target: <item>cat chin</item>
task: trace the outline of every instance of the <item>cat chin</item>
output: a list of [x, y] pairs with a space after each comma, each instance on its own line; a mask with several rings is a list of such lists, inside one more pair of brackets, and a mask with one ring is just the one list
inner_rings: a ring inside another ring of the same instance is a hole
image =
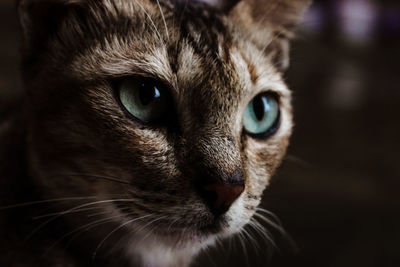
[[128, 243], [132, 245], [126, 246], [126, 253], [128, 258], [135, 260], [135, 263], [138, 264], [137, 260], [139, 259], [139, 265], [145, 267], [185, 267], [189, 266], [192, 260], [201, 250], [213, 245], [216, 239], [214, 235], [206, 237], [198, 237], [198, 239], [185, 240], [181, 240], [180, 244], [175, 243], [177, 240], [171, 236], [163, 236], [153, 235], [139, 242], [138, 242], [141, 238], [135, 237]]
[[217, 239], [223, 239], [234, 235], [241, 231], [245, 225], [249, 222], [253, 212], [249, 211], [243, 209], [243, 205], [239, 202], [230, 209], [228, 213], [220, 219], [218, 224], [208, 230], [191, 229], [167, 229], [164, 231], [148, 233], [138, 234], [130, 239], [129, 244], [126, 248], [127, 256], [132, 259], [140, 258], [140, 266], [147, 267], [186, 267], [190, 265], [192, 259], [202, 250], [214, 245]]

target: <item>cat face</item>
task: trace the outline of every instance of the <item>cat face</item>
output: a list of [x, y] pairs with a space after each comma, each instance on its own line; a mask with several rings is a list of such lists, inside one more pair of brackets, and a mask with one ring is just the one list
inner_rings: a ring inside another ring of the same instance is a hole
[[[132, 253], [142, 255], [145, 261], [166, 262], [171, 255], [184, 262], [184, 257], [213, 242], [216, 238], [230, 235], [239, 231], [248, 223], [260, 201], [262, 193], [285, 153], [292, 126], [290, 94], [282, 79], [281, 70], [286, 67], [287, 42], [291, 29], [306, 5], [303, 1], [278, 1], [274, 4], [260, 1], [245, 1], [229, 5], [196, 2], [152, 1], [142, 0], [54, 1], [20, 1], [20, 13], [24, 35], [23, 73], [27, 95], [28, 148], [31, 174], [45, 198], [90, 196], [96, 199], [97, 203], [78, 202], [64, 204], [61, 208], [95, 207], [104, 212], [96, 219], [109, 218], [101, 227], [109, 232], [117, 228], [127, 240], [121, 247]], [[91, 220], [79, 215], [70, 217], [71, 223], [83, 225]], [[93, 229], [93, 236], [99, 234]]]

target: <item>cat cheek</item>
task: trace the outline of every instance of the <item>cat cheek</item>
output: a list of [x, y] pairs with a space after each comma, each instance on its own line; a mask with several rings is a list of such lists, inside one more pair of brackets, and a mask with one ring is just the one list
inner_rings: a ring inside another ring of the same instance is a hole
[[[253, 151], [247, 155], [247, 167], [249, 172], [250, 180], [258, 184], [262, 191], [266, 185], [267, 186], [271, 177], [275, 172], [281, 163], [289, 143], [289, 136], [285, 136], [273, 141], [269, 140], [269, 143], [261, 143], [257, 140], [249, 139], [247, 143], [248, 151]], [[257, 189], [256, 185], [252, 187]]]

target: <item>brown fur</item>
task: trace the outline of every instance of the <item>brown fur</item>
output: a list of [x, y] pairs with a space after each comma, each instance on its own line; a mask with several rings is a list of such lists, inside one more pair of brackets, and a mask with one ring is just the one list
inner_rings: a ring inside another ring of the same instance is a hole
[[[7, 256], [1, 260], [10, 266], [67, 266], [124, 266], [143, 263], [167, 266], [187, 266], [200, 249], [212, 244], [215, 239], [236, 233], [249, 221], [271, 176], [280, 163], [286, 149], [291, 131], [290, 93], [283, 83], [280, 70], [286, 66], [282, 50], [308, 1], [242, 1], [234, 6], [219, 5], [219, 9], [200, 2], [171, 1], [129, 0], [19, 0], [19, 9], [24, 40], [22, 71], [26, 92], [25, 103], [13, 127], [2, 127], [2, 143], [10, 139], [10, 131], [20, 128], [20, 134], [14, 136], [22, 148], [16, 156], [2, 161], [12, 160], [27, 167], [15, 174], [17, 166], [5, 171], [7, 180], [18, 179], [31, 186], [16, 194], [16, 199], [4, 195], [5, 203], [66, 198], [72, 199], [33, 205], [31, 210], [19, 213], [30, 225], [41, 224], [29, 218], [47, 213], [63, 212], [45, 226], [45, 230], [37, 232], [31, 241], [41, 255], [48, 250], [45, 258], [33, 254], [19, 241], [35, 226], [26, 226], [30, 230], [20, 231], [9, 245]], [[173, 119], [166, 127], [145, 126], [128, 118], [114, 98], [112, 82], [126, 76], [146, 76], [162, 81], [170, 90], [174, 103], [171, 107]], [[277, 133], [267, 139], [255, 139], [242, 132], [242, 113], [253, 96], [269, 90], [280, 96], [282, 123]], [[218, 174], [222, 179], [238, 171], [245, 176], [245, 191], [223, 217], [215, 217], [195, 190], [194, 181]], [[103, 222], [88, 229], [74, 240], [69, 249], [65, 249], [65, 234], [97, 220]], [[26, 253], [28, 257], [18, 264], [20, 253]], [[93, 262], [90, 255], [97, 246], [97, 254]], [[11, 215], [5, 224], [16, 221]], [[3, 153], [14, 148], [15, 142], [7, 150], [2, 147]], [[144, 217], [129, 223], [133, 218]]]

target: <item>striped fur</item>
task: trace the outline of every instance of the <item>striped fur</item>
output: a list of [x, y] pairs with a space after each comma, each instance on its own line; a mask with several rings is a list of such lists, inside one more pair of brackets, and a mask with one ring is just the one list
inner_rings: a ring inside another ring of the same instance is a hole
[[[215, 240], [238, 233], [250, 220], [272, 175], [284, 156], [292, 126], [291, 95], [282, 78], [282, 70], [287, 67], [287, 43], [308, 1], [270, 0], [244, 0], [230, 5], [208, 1], [104, 0], [19, 0], [19, 10], [23, 35], [23, 56], [22, 71], [26, 92], [26, 104], [23, 108], [28, 179], [38, 191], [41, 199], [94, 196], [100, 204], [92, 204], [101, 212], [94, 217], [84, 211], [62, 218], [66, 228], [72, 230], [93, 222], [93, 218], [108, 221], [85, 231], [85, 237], [74, 240], [79, 252], [72, 250], [64, 253], [55, 246], [52, 250], [61, 251], [50, 266], [79, 266], [91, 257], [91, 248], [96, 247], [97, 266], [117, 266], [118, 261], [141, 266], [187, 266], [201, 249], [213, 244]], [[149, 127], [130, 120], [120, 108], [114, 96], [112, 86], [114, 80], [135, 75], [150, 77], [162, 81], [170, 90], [174, 103], [171, 107], [174, 117], [170, 127]], [[246, 181], [245, 191], [222, 218], [216, 218], [208, 209], [194, 188], [193, 181], [209, 172], [233, 173], [239, 170], [244, 173]], [[242, 115], [245, 107], [253, 97], [264, 91], [275, 92], [280, 98], [282, 124], [277, 133], [265, 140], [251, 138], [242, 132]], [[77, 200], [52, 206], [58, 212], [86, 206], [87, 200]], [[59, 234], [53, 233], [55, 241], [60, 238]], [[125, 201], [109, 201], [110, 198]]]

